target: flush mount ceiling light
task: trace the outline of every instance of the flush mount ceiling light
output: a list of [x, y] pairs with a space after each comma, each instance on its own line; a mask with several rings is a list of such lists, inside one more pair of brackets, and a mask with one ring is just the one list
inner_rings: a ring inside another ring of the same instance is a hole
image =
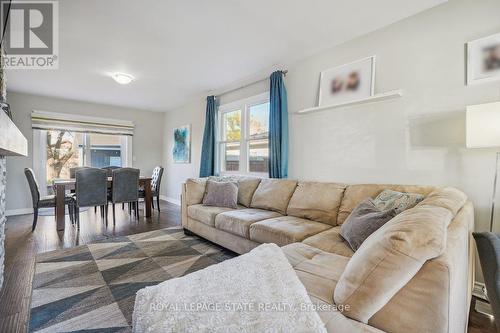
[[123, 85], [128, 84], [134, 80], [134, 77], [128, 74], [122, 73], [116, 73], [112, 75], [112, 78], [118, 83]]

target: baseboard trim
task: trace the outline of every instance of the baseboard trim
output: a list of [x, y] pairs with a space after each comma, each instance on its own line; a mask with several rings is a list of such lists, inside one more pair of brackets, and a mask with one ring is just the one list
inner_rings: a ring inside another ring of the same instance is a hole
[[179, 199], [176, 199], [162, 195], [160, 195], [160, 199], [179, 206], [181, 205], [181, 203]]
[[[20, 209], [16, 209], [8, 210], [7, 209], [5, 213], [7, 217], [10, 216], [22, 215], [31, 214], [33, 213], [33, 208], [22, 208]], [[181, 204], [180, 200], [169, 197], [162, 195], [160, 195], [160, 199], [171, 203], [180, 206]], [[139, 201], [142, 202], [145, 200], [141, 198], [140, 197]]]
[[32, 214], [33, 212], [33, 208], [23, 208], [21, 209], [6, 210], [5, 212], [6, 217], [10, 216], [23, 215], [28, 214]]

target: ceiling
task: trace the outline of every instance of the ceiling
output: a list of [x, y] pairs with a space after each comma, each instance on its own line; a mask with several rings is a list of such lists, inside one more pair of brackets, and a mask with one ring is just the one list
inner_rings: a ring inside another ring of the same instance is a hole
[[[278, 64], [288, 64], [325, 49], [380, 28], [444, 2], [443, 0], [242, 0], [67, 0], [59, 2], [59, 70], [9, 70], [7, 74], [8, 90], [158, 111], [169, 111], [186, 103], [189, 99], [238, 81]], [[127, 86], [117, 84], [108, 76], [114, 72], [124, 72], [132, 75], [137, 79]]]

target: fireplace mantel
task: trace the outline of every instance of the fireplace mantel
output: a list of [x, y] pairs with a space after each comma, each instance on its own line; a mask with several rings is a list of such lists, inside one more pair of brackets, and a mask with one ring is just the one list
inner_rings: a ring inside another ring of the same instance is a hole
[[0, 156], [27, 156], [28, 150], [27, 140], [21, 132], [13, 122], [7, 115], [7, 114], [0, 109]]

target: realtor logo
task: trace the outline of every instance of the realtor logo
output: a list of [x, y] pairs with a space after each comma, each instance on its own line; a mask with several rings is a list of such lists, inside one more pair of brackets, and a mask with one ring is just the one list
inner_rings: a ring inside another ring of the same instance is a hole
[[14, 69], [58, 69], [58, 1], [36, 1], [14, 0], [12, 2], [1, 0], [1, 8], [2, 28], [5, 27], [4, 36], [4, 40], [2, 44], [5, 53], [4, 62], [5, 68]]

